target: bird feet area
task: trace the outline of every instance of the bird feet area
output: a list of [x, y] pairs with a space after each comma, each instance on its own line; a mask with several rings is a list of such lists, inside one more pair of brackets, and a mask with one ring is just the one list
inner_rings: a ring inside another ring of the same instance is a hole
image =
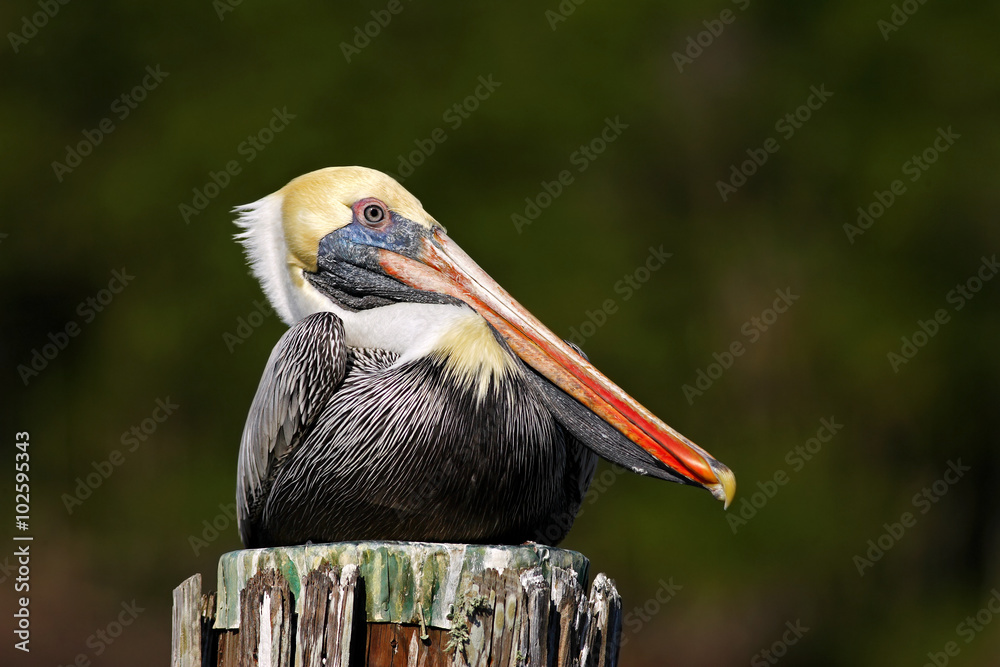
[[617, 664], [621, 619], [621, 599], [611, 578], [597, 574], [587, 593], [588, 560], [579, 553], [537, 545], [497, 546], [403, 542], [354, 542], [247, 550], [227, 553], [220, 558], [217, 592], [203, 593], [201, 574], [192, 576], [174, 591], [173, 666], [179, 667], [236, 665], [249, 657], [259, 665], [373, 665], [392, 664], [529, 666], [586, 664], [613, 667]]

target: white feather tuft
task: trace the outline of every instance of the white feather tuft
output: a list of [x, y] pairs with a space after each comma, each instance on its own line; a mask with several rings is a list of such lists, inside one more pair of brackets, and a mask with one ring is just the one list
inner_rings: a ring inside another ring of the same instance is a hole
[[285, 238], [282, 216], [283, 195], [280, 191], [252, 203], [236, 207], [233, 211], [239, 215], [235, 223], [243, 230], [234, 236], [243, 245], [254, 274], [261, 284], [269, 301], [284, 322], [290, 325], [315, 312], [334, 310], [333, 304], [301, 277], [298, 285], [293, 279], [293, 270], [301, 273], [301, 269], [289, 265], [289, 251]]
[[281, 221], [281, 206], [283, 198], [280, 193], [274, 193], [255, 202], [236, 207], [234, 210], [239, 216], [235, 222], [243, 230], [234, 237], [244, 246], [246, 255], [255, 276], [260, 282], [268, 299], [283, 321], [290, 325], [294, 322], [291, 309], [290, 298], [286, 285], [289, 281], [286, 257], [288, 252]]

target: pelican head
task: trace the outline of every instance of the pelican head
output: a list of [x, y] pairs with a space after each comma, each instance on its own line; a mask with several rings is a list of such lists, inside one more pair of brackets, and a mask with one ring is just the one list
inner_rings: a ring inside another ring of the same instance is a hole
[[377, 347], [399, 353], [402, 361], [435, 354], [448, 362], [456, 375], [474, 382], [481, 393], [497, 375], [521, 377], [541, 389], [554, 413], [566, 429], [600, 455], [640, 473], [705, 488], [728, 506], [735, 492], [735, 476], [707, 452], [665, 424], [596, 369], [585, 357], [532, 316], [455, 244], [421, 203], [392, 178], [375, 170], [359, 167], [333, 167], [305, 174], [269, 196], [239, 209], [240, 239], [272, 305], [288, 325], [316, 312], [332, 311], [343, 319], [347, 344], [356, 347]]

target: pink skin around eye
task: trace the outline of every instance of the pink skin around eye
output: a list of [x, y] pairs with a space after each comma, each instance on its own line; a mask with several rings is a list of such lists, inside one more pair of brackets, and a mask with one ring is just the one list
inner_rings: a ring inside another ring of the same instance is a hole
[[[390, 217], [387, 208], [383, 202], [375, 198], [367, 198], [357, 201], [353, 206], [354, 218], [369, 227], [378, 227], [384, 224]], [[382, 219], [378, 222], [370, 222], [365, 215], [365, 211], [368, 207], [373, 205], [379, 207], [382, 212]]]

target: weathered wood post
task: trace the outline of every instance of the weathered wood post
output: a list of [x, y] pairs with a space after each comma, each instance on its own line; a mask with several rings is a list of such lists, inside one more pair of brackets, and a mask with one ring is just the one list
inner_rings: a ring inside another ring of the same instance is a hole
[[174, 591], [172, 667], [292, 666], [299, 667], [384, 667], [400, 665], [428, 667], [616, 667], [621, 626], [621, 601], [612, 581], [599, 573], [586, 595], [589, 561], [579, 553], [541, 546], [492, 546], [406, 542], [352, 542], [238, 551], [222, 555], [218, 566], [218, 592], [203, 594], [200, 574], [189, 578]]

